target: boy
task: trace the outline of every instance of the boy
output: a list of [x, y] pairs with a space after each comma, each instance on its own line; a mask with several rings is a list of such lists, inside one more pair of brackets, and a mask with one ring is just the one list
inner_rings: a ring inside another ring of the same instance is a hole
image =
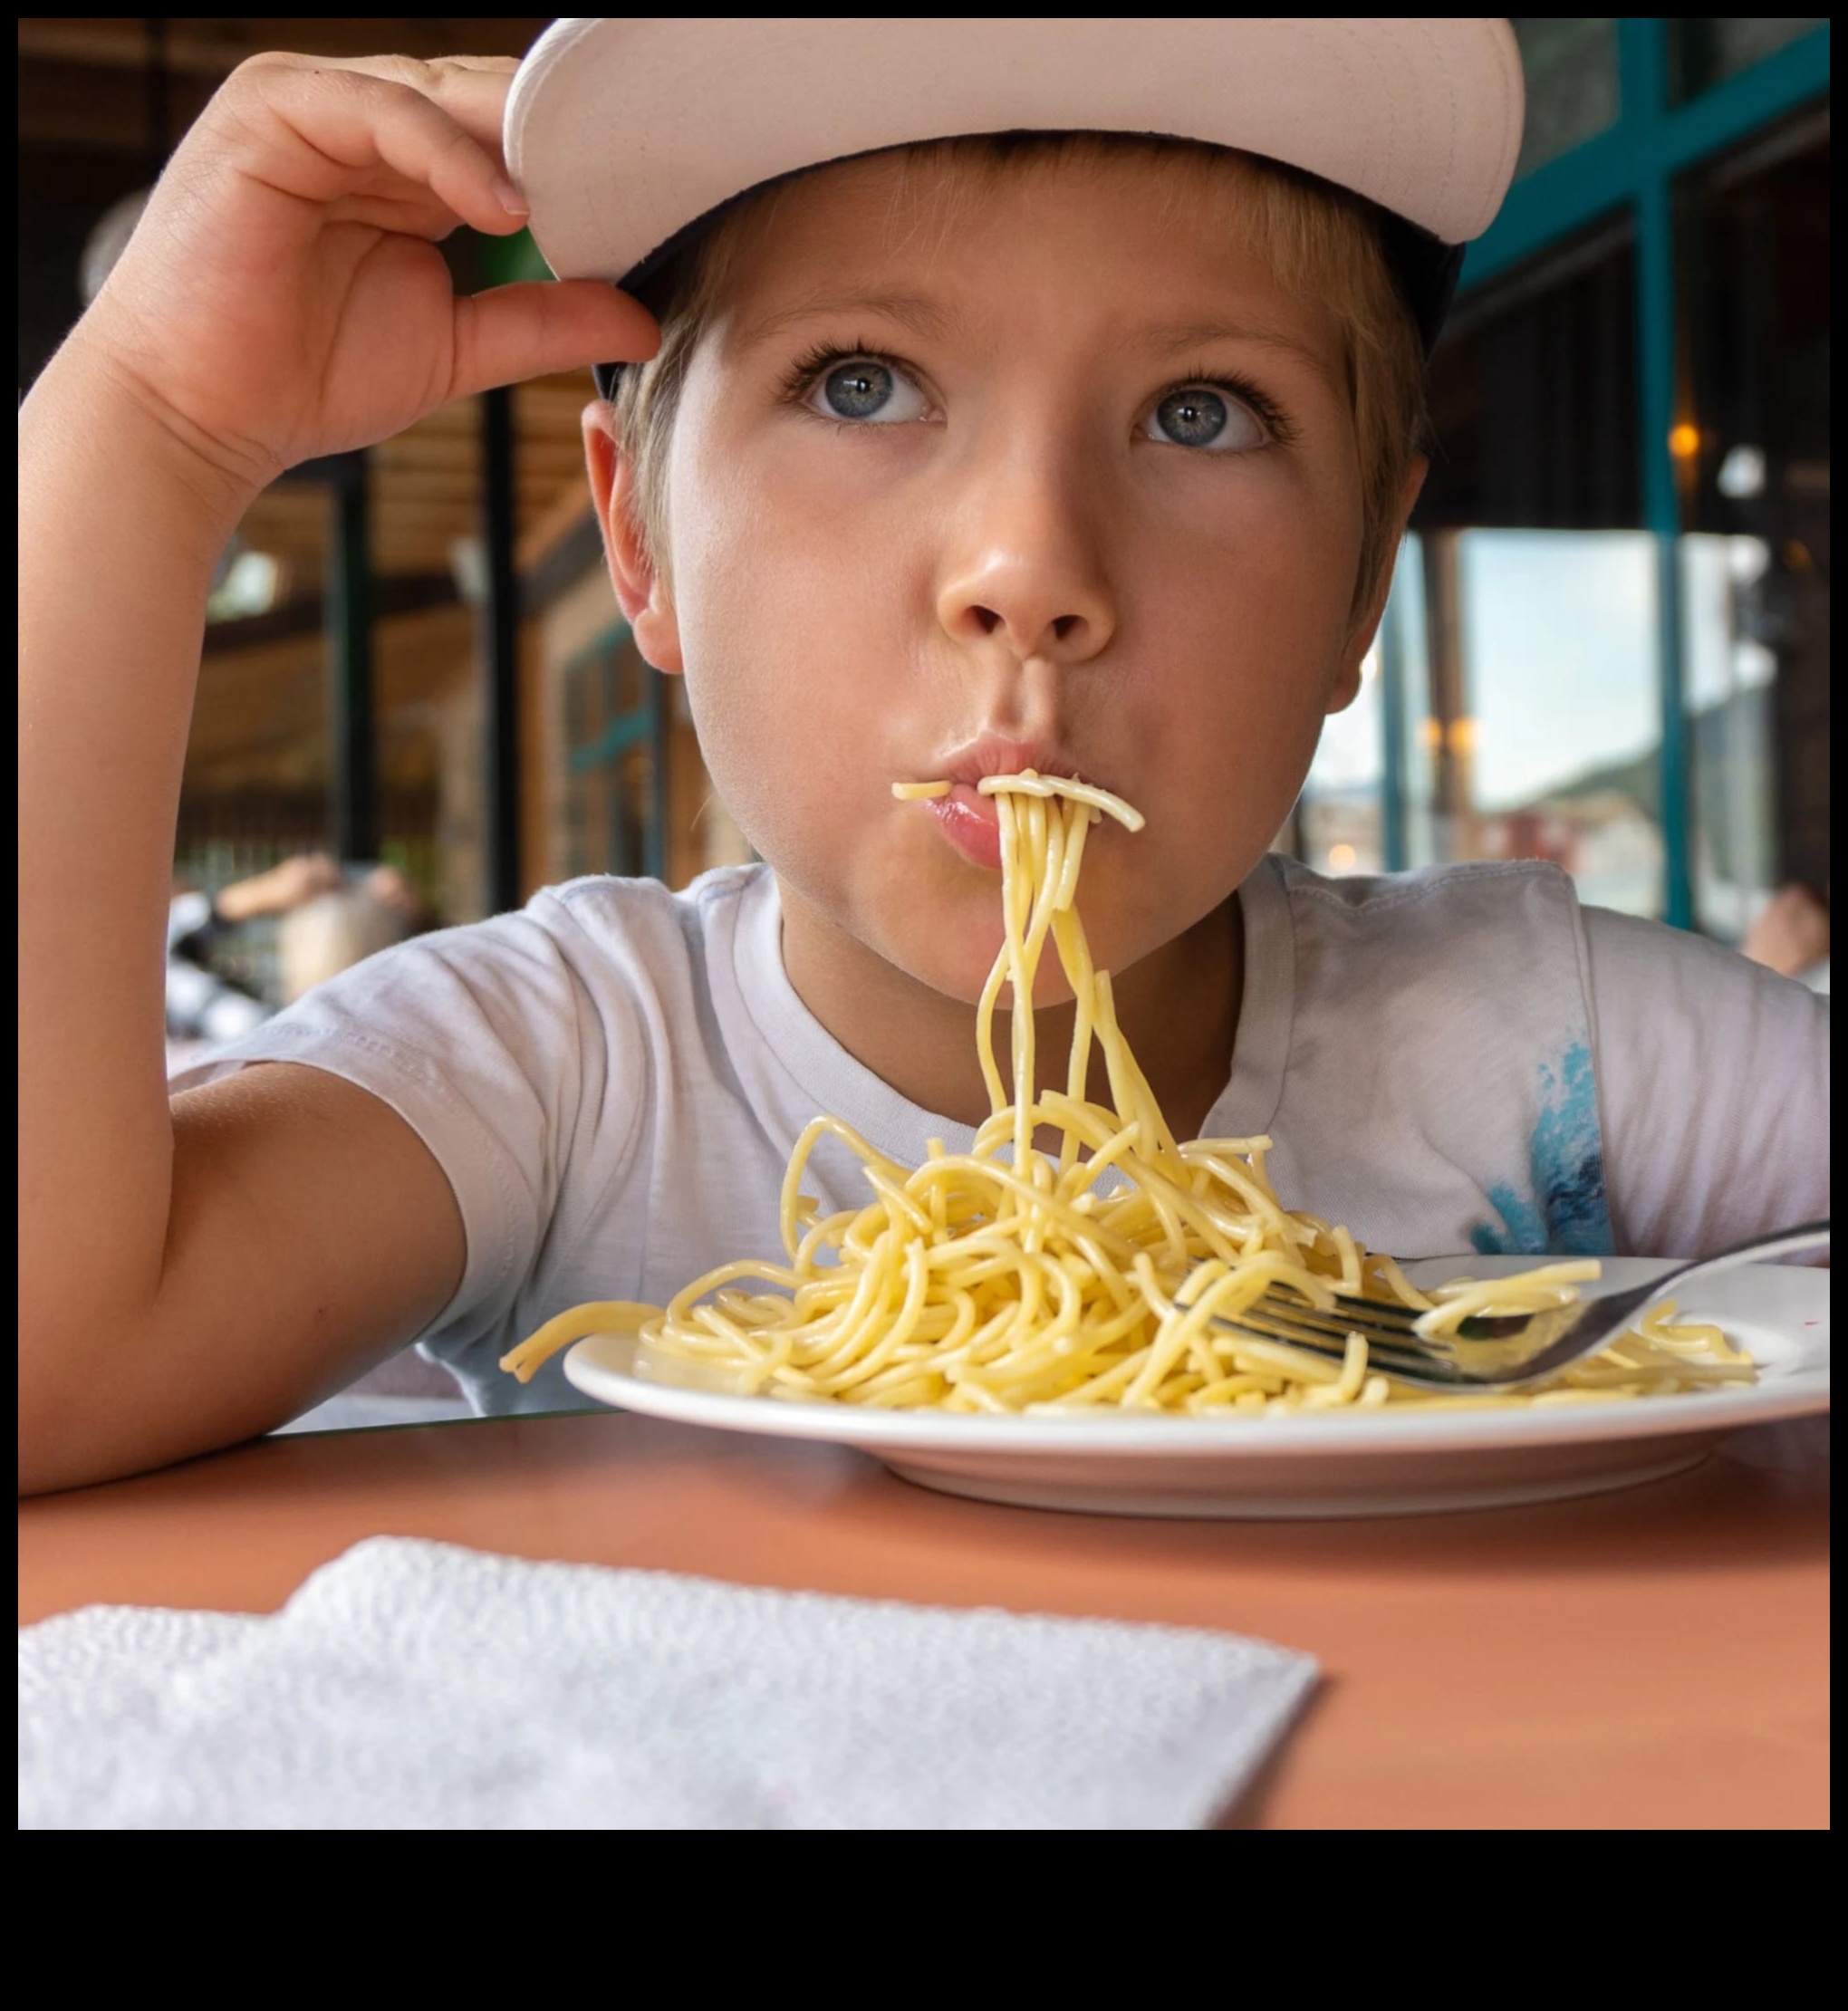
[[[1084, 920], [1127, 1033], [1178, 1132], [1275, 1136], [1278, 1190], [1386, 1250], [1699, 1251], [1826, 1210], [1826, 1006], [1708, 944], [1578, 907], [1561, 874], [1522, 864], [1333, 883], [1263, 853], [1299, 788], [1323, 715], [1351, 701], [1418, 484], [1418, 374], [1466, 238], [1493, 215], [1518, 145], [1518, 72], [1506, 24], [1479, 21], [563, 21], [528, 59], [508, 109], [505, 65], [263, 58], [234, 76], [179, 149], [130, 250], [22, 411], [22, 1487], [62, 1487], [185, 1456], [275, 1425], [418, 1335], [493, 1410], [572, 1402], [554, 1364], [523, 1392], [494, 1361], [551, 1313], [586, 1297], [659, 1300], [724, 1257], [773, 1255], [782, 1163], [806, 1119], [829, 1109], [902, 1162], [986, 1115], [971, 1008], [1000, 936], [994, 828], [975, 781], [1028, 765], [1091, 778], [1147, 813], [1143, 833], [1099, 829], [1085, 862]], [[618, 598], [651, 663], [686, 678], [708, 766], [766, 866], [709, 876], [681, 898], [647, 883], [576, 882], [513, 915], [392, 950], [316, 993], [168, 1103], [159, 1065], [158, 940], [198, 633], [212, 563], [252, 496], [287, 464], [390, 435], [449, 397], [592, 361], [615, 396], [585, 415], [589, 467]], [[527, 205], [562, 283], [454, 302], [433, 241], [456, 224], [514, 230]], [[816, 1165], [823, 1212], [860, 1199], [844, 1166]], [[937, 803], [892, 801], [894, 780], [955, 783]], [[1063, 1054], [1062, 994], [1048, 988], [1042, 1054]]]

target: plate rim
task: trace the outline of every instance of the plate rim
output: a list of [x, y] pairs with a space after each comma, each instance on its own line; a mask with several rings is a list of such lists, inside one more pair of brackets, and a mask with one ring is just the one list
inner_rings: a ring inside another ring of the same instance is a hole
[[[931, 1410], [884, 1410], [755, 1396], [649, 1381], [608, 1358], [613, 1352], [633, 1354], [634, 1336], [604, 1333], [580, 1339], [564, 1356], [563, 1373], [575, 1389], [599, 1403], [671, 1421], [767, 1436], [899, 1450], [1145, 1458], [1156, 1453], [1186, 1461], [1237, 1455], [1263, 1459], [1339, 1451], [1357, 1458], [1723, 1432], [1828, 1410], [1830, 1395], [1828, 1358], [1764, 1382], [1661, 1400], [1502, 1410], [1381, 1413], [1360, 1419], [1325, 1416], [1171, 1418], [1102, 1410], [1069, 1417], [950, 1413]], [[1609, 1259], [1624, 1272], [1600, 1281], [1606, 1290], [1671, 1270], [1679, 1259]], [[1530, 1267], [1534, 1258], [1495, 1258], [1471, 1254], [1420, 1260], [1419, 1267], [1470, 1263], [1481, 1273]], [[1809, 1271], [1816, 1268], [1761, 1265], [1741, 1270]]]

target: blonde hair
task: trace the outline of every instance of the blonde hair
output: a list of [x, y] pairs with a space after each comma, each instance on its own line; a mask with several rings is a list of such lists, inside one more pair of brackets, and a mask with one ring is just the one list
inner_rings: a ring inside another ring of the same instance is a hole
[[[1231, 191], [1244, 214], [1252, 249], [1286, 291], [1316, 296], [1333, 313], [1342, 329], [1361, 472], [1363, 533], [1351, 611], [1357, 617], [1370, 603], [1395, 556], [1401, 492], [1427, 429], [1423, 347], [1411, 313], [1392, 279], [1373, 208], [1362, 198], [1277, 163], [1191, 141], [1092, 133], [1013, 133], [938, 140], [896, 150], [904, 173], [892, 212], [898, 213], [916, 167], [946, 163], [960, 172], [931, 186], [932, 220], [947, 231], [999, 176], [1018, 165], [1067, 164], [1109, 174], [1129, 155], [1170, 161], [1183, 171], [1169, 180], [1163, 222], [1182, 214], [1208, 188]], [[675, 415], [696, 347], [722, 300], [739, 251], [772, 217], [786, 182], [741, 202], [643, 290], [660, 317], [663, 340], [653, 361], [624, 370], [613, 406], [618, 442], [634, 471], [633, 525], [656, 568], [665, 571], [669, 558], [667, 474]]]

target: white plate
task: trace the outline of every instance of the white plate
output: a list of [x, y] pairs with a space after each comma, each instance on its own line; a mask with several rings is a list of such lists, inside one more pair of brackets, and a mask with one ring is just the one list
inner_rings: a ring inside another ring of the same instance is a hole
[[[870, 1451], [907, 1479], [941, 1491], [1008, 1504], [1099, 1513], [1210, 1517], [1327, 1517], [1421, 1513], [1534, 1502], [1600, 1492], [1668, 1476], [1698, 1463], [1724, 1433], [1743, 1427], [1828, 1410], [1829, 1272], [1805, 1267], [1761, 1265], [1720, 1274], [1687, 1290], [1680, 1313], [1718, 1323], [1759, 1362], [1758, 1382], [1652, 1400], [1486, 1411], [1396, 1410], [1276, 1417], [1188, 1418], [1092, 1410], [1073, 1417], [1001, 1417], [787, 1401], [638, 1376], [633, 1336], [596, 1335], [577, 1342], [564, 1360], [565, 1375], [578, 1390], [605, 1403], [657, 1417], [738, 1431], [848, 1444]], [[1535, 1260], [1468, 1256], [1407, 1265], [1417, 1283], [1518, 1272]], [[1667, 1261], [1609, 1258], [1595, 1293], [1638, 1285], [1672, 1267]]]

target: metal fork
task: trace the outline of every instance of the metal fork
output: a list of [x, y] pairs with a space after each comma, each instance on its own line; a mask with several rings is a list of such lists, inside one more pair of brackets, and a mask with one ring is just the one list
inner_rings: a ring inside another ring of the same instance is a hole
[[1333, 1307], [1323, 1310], [1273, 1288], [1243, 1311], [1213, 1323], [1334, 1360], [1343, 1360], [1347, 1337], [1357, 1333], [1367, 1342], [1369, 1369], [1416, 1388], [1453, 1390], [1518, 1390], [1541, 1381], [1612, 1342], [1631, 1326], [1634, 1315], [1689, 1279], [1749, 1262], [1829, 1245], [1829, 1222], [1824, 1219], [1747, 1241], [1707, 1258], [1683, 1265], [1640, 1286], [1526, 1316], [1469, 1318], [1456, 1334], [1426, 1340], [1414, 1332], [1415, 1312], [1391, 1303], [1337, 1294]]

